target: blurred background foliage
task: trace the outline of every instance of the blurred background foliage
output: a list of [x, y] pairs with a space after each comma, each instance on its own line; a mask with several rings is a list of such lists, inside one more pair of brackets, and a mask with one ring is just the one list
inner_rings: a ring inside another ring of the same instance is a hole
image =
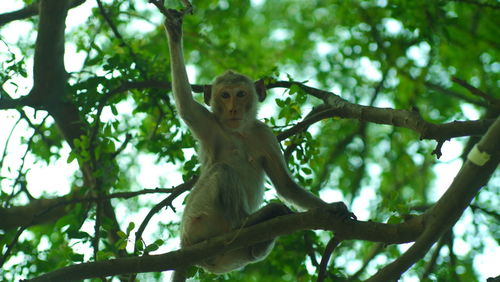
[[[225, 70], [233, 69], [255, 78], [268, 77], [279, 80], [303, 81], [308, 85], [335, 93], [353, 103], [418, 111], [426, 121], [438, 123], [498, 116], [499, 109], [453, 81], [455, 77], [492, 96], [500, 99], [500, 27], [500, 4], [494, 0], [419, 1], [395, 0], [237, 1], [196, 0], [194, 14], [184, 19], [184, 49], [192, 83], [206, 84]], [[154, 160], [148, 165], [164, 171], [156, 182], [159, 188], [180, 184], [180, 174], [185, 180], [196, 173], [198, 163], [192, 149], [196, 143], [176, 114], [171, 93], [158, 85], [170, 81], [168, 51], [160, 13], [146, 1], [102, 1], [106, 17], [93, 0], [72, 9], [72, 14], [91, 7], [90, 15], [81, 23], [66, 30], [67, 48], [78, 52], [79, 68], [71, 71], [68, 88], [84, 119], [93, 124], [98, 119], [104, 122], [98, 129], [98, 147], [93, 154], [114, 153], [129, 133], [132, 137], [129, 145], [117, 158], [116, 166], [103, 167], [101, 172], [111, 177], [110, 193], [148, 188], [139, 175], [150, 169], [141, 162], [146, 155]], [[419, 139], [418, 134], [407, 129], [367, 123], [362, 121], [335, 118], [318, 122], [306, 132], [295, 135], [282, 142], [283, 148], [294, 146], [286, 157], [296, 180], [328, 201], [345, 200], [362, 219], [385, 222], [421, 212], [435, 201], [444, 188], [438, 189], [439, 177], [451, 182], [453, 174], [437, 175], [435, 165], [460, 162], [462, 148], [468, 150], [471, 137], [452, 140], [454, 150], [444, 153], [442, 162], [431, 153], [436, 147], [436, 141]], [[440, 244], [406, 274], [405, 278], [419, 277], [435, 281], [477, 281], [486, 275], [478, 270], [473, 258], [483, 253], [485, 247], [498, 249], [499, 236], [500, 176], [498, 171], [474, 202], [474, 208], [466, 210], [459, 232], [451, 232], [441, 239]], [[88, 260], [94, 211], [80, 204], [55, 223], [28, 228], [13, 250], [10, 263], [0, 273], [1, 280], [33, 276], [74, 263]], [[314, 279], [323, 250], [332, 234], [308, 230], [280, 238], [272, 254], [264, 261], [233, 273], [217, 277], [196, 270], [194, 278], [204, 281], [306, 281]], [[370, 242], [344, 241], [335, 252], [329, 271], [328, 281], [358, 280], [366, 278], [402, 252], [398, 246], [383, 246]], [[299, 122], [321, 101], [294, 89], [272, 89], [259, 115], [278, 133]], [[51, 118], [41, 120], [39, 116], [29, 115], [36, 129], [22, 141], [38, 162], [51, 165], [64, 155], [62, 138]], [[20, 37], [18, 42], [2, 42], [17, 51], [2, 52], [1, 81], [12, 88], [17, 78], [28, 76], [38, 17], [33, 17], [22, 21], [32, 26], [32, 32]], [[164, 197], [155, 196], [112, 200], [123, 230], [131, 220], [139, 225], [144, 215]], [[10, 204], [27, 203], [19, 185], [28, 185], [28, 189], [44, 189], [35, 183], [19, 181], [29, 174], [29, 167], [14, 166], [14, 178], [3, 172], [1, 200]], [[153, 219], [145, 235], [150, 245], [157, 239], [169, 240], [177, 237], [177, 216], [165, 211]], [[2, 234], [0, 246], [5, 247], [16, 234], [15, 230]], [[119, 246], [105, 245], [101, 254], [112, 256]], [[140, 274], [138, 280], [160, 279], [160, 274]], [[75, 187], [81, 185], [81, 174], [76, 171], [71, 184]], [[14, 96], [23, 94], [18, 84], [10, 94]], [[18, 21], [2, 27], [2, 32], [15, 27]], [[175, 201], [176, 212], [182, 211], [182, 201]], [[173, 243], [159, 249], [165, 251], [176, 249]], [[178, 7], [178, 1], [169, 0], [168, 7]], [[58, 193], [42, 193], [49, 198]], [[113, 23], [114, 31], [104, 18]], [[106, 115], [100, 116], [100, 107]]]

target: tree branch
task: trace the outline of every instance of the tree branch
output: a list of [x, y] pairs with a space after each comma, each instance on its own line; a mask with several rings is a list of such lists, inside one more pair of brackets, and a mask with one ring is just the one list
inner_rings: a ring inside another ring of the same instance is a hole
[[37, 15], [39, 11], [39, 3], [38, 1], [36, 2], [31, 4], [16, 11], [9, 12], [1, 14], [0, 15], [0, 27], [10, 22], [14, 21], [28, 18]]
[[456, 77], [452, 77], [452, 81], [453, 81], [466, 89], [471, 93], [484, 99], [497, 108], [500, 109], [500, 100], [490, 96], [485, 93], [477, 88], [471, 85], [465, 81]]
[[[171, 195], [170, 195], [163, 200], [152, 208], [148, 213], [142, 222], [135, 234], [137, 240], [141, 239], [144, 231], [152, 217], [162, 209], [163, 207], [171, 205], [173, 200], [181, 194], [191, 189], [194, 185], [198, 179], [198, 177], [193, 177], [193, 178], [175, 188]], [[134, 253], [136, 251], [134, 248]]]
[[7, 155], [8, 147], [13, 133], [19, 123], [23, 118], [21, 115], [14, 124], [11, 129], [8, 135], [7, 136], [0, 160], [0, 171], [2, 171], [4, 160], [5, 162], [5, 158]]
[[[90, 202], [94, 202], [99, 199], [96, 197], [80, 197], [72, 195], [68, 195], [62, 197], [50, 199], [37, 199], [24, 206], [18, 206], [7, 208], [0, 208], [0, 218], [3, 218], [0, 222], [0, 230], [7, 230], [18, 227], [23, 226], [27, 227], [39, 224], [50, 222], [58, 219], [66, 214], [64, 208], [66, 206], [78, 203]], [[155, 189], [146, 189], [139, 191], [114, 193], [101, 198], [102, 200], [119, 199], [126, 199], [146, 194], [157, 193], [174, 193], [177, 188], [170, 188], [166, 189], [162, 188], [157, 188]]]
[[21, 107], [29, 105], [29, 102], [26, 96], [16, 99], [4, 98], [7, 96], [2, 95], [0, 98], [0, 110], [11, 109], [21, 108]]
[[373, 123], [391, 125], [410, 129], [420, 134], [420, 139], [446, 140], [457, 137], [476, 135], [484, 134], [494, 120], [490, 119], [473, 121], [458, 121], [442, 124], [434, 124], [423, 120], [417, 112], [408, 110], [404, 110], [366, 106], [351, 103], [337, 95], [330, 92], [310, 87], [297, 82], [283, 81], [278, 81], [268, 85], [268, 88], [281, 87], [288, 88], [296, 84], [307, 93], [324, 101], [330, 107], [321, 112], [323, 118], [335, 117], [350, 118]]
[[336, 236], [333, 236], [327, 244], [323, 255], [321, 261], [319, 269], [317, 282], [323, 282], [326, 276], [328, 263], [330, 259], [331, 255], [335, 249], [341, 242]]
[[[37, 1], [33, 3], [16, 11], [9, 12], [2, 14], [0, 14], [0, 27], [8, 23], [13, 21], [26, 19], [39, 14], [39, 7], [40, 1]], [[73, 8], [80, 5], [86, 1], [87, 0], [74, 0], [71, 4], [71, 8]]]
[[499, 6], [497, 1], [497, 3], [491, 3], [483, 2], [472, 0], [453, 0], [451, 1], [464, 3], [480, 7], [482, 7], [494, 9], [500, 9], [500, 4]]
[[337, 215], [327, 208], [318, 208], [302, 213], [298, 213], [277, 217], [270, 220], [225, 234], [179, 250], [159, 255], [152, 255], [137, 257], [122, 258], [104, 261], [84, 263], [62, 268], [28, 281], [63, 281], [69, 279], [76, 280], [89, 278], [123, 274], [150, 272], [156, 272], [172, 270], [194, 264], [208, 257], [234, 249], [248, 246], [280, 236], [292, 233], [301, 230], [319, 229], [336, 231], [336, 235], [344, 239], [359, 239], [390, 243], [403, 243], [413, 241], [423, 229], [419, 217], [414, 218], [407, 222], [399, 224], [385, 224], [370, 222], [354, 221], [344, 222]]
[[380, 270], [367, 281], [391, 281], [399, 279], [401, 275], [417, 261], [421, 259], [438, 239], [457, 221], [479, 191], [488, 181], [498, 165], [500, 158], [500, 146], [498, 142], [500, 139], [500, 118], [499, 116], [477, 145], [479, 151], [488, 154], [491, 158], [483, 165], [478, 165], [474, 163], [469, 159], [466, 161], [452, 183], [449, 188], [436, 204], [423, 215], [426, 219], [425, 224], [425, 230], [411, 247], [402, 255], [397, 259]]

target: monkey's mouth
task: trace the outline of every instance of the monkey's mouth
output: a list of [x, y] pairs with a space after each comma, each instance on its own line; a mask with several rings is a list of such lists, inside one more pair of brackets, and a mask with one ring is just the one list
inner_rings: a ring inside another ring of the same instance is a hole
[[242, 122], [242, 119], [240, 118], [228, 118], [225, 123], [227, 124], [225, 125], [229, 127], [230, 128], [234, 128], [232, 129], [239, 128]]

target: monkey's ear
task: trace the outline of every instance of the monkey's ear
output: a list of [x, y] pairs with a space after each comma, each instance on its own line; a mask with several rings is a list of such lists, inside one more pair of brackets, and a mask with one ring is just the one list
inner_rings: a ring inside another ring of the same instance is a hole
[[255, 82], [255, 87], [258, 97], [258, 101], [261, 102], [266, 98], [266, 87], [264, 81], [264, 79], [261, 79]]
[[210, 105], [211, 95], [212, 89], [212, 85], [204, 85], [204, 102], [208, 105]]

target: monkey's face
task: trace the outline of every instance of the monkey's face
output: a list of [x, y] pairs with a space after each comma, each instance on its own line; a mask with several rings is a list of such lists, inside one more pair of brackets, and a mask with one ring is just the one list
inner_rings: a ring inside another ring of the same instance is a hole
[[232, 129], [239, 129], [249, 121], [255, 118], [255, 100], [256, 98], [255, 89], [250, 88], [247, 84], [233, 84], [231, 85], [222, 85], [220, 88], [216, 89], [216, 94], [213, 98], [214, 99], [213, 109], [223, 124]]

